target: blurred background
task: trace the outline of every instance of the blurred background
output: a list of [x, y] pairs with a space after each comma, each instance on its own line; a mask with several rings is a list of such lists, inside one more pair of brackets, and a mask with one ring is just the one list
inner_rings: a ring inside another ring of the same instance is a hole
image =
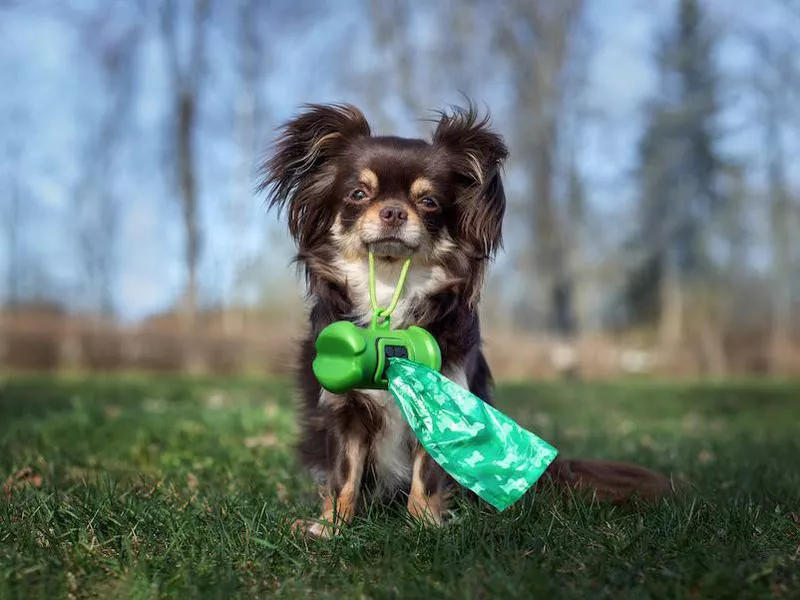
[[443, 0], [433, 3], [372, 0], [0, 0], [0, 341], [0, 360], [5, 370], [150, 370], [201, 373], [281, 373], [287, 369], [303, 325], [302, 284], [291, 264], [293, 249], [284, 227], [254, 193], [257, 165], [275, 137], [275, 128], [307, 102], [346, 101], [361, 107], [379, 134], [427, 135], [433, 111], [469, 97], [488, 110], [508, 142], [506, 246], [492, 269], [482, 308], [489, 357], [499, 378], [626, 375], [670, 377], [792, 376], [800, 371], [800, 0]]

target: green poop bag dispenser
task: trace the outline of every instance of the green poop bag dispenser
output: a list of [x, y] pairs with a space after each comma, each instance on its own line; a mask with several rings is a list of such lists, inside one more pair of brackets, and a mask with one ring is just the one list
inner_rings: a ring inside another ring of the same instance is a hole
[[395, 310], [410, 264], [410, 259], [404, 263], [395, 292], [389, 307], [385, 309], [378, 309], [374, 285], [374, 259], [371, 252], [369, 256], [370, 278], [370, 298], [374, 314], [369, 328], [360, 327], [349, 321], [336, 321], [324, 328], [316, 340], [316, 356], [312, 365], [313, 372], [322, 387], [332, 393], [341, 393], [353, 389], [388, 389], [386, 370], [390, 358], [403, 358], [425, 366], [435, 371], [441, 370], [441, 353], [435, 338], [425, 329], [415, 326], [404, 329], [391, 329], [389, 315]]

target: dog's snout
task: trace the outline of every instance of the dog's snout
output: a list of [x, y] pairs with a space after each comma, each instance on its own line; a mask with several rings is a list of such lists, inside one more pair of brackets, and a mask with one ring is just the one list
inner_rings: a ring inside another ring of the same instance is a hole
[[380, 210], [379, 215], [382, 221], [386, 224], [392, 226], [400, 225], [408, 220], [408, 213], [404, 208], [396, 206], [386, 206]]

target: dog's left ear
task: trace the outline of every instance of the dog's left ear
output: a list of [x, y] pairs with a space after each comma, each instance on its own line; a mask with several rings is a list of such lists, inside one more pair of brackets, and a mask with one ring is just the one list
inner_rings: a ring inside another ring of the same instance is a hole
[[289, 230], [302, 249], [313, 246], [327, 235], [333, 222], [333, 208], [331, 195], [336, 175], [334, 160], [353, 140], [370, 136], [370, 127], [364, 115], [354, 106], [347, 104], [334, 104], [328, 105], [310, 104], [304, 106], [304, 111], [283, 125], [272, 156], [265, 160], [260, 169], [263, 178], [258, 191], [268, 191], [268, 205], [281, 209], [287, 206]]
[[459, 237], [472, 245], [476, 253], [485, 258], [491, 258], [502, 245], [502, 223], [506, 202], [500, 169], [508, 156], [508, 150], [502, 138], [489, 129], [489, 116], [480, 117], [472, 104], [467, 109], [455, 108], [449, 113], [442, 113], [433, 137], [433, 143], [448, 150], [459, 188], [457, 202], [459, 206]]

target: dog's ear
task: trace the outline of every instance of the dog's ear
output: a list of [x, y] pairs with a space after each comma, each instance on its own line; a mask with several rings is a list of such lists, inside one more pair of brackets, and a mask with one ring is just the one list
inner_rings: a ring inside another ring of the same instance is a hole
[[484, 258], [492, 257], [502, 244], [502, 221], [504, 216], [506, 201], [501, 175], [502, 166], [508, 155], [508, 150], [502, 138], [489, 129], [489, 116], [480, 117], [471, 103], [466, 109], [454, 108], [449, 112], [442, 112], [433, 137], [434, 144], [447, 149], [458, 184], [459, 237], [473, 247], [474, 251]]
[[370, 135], [370, 127], [364, 115], [354, 106], [347, 104], [333, 104], [329, 105], [307, 104], [303, 112], [283, 125], [272, 155], [263, 162], [260, 169], [261, 179], [259, 191], [267, 191], [269, 207], [287, 208], [290, 233], [301, 247], [308, 247], [331, 229], [334, 215], [330, 200], [336, 176], [336, 170], [333, 160], [345, 149], [352, 140]]

